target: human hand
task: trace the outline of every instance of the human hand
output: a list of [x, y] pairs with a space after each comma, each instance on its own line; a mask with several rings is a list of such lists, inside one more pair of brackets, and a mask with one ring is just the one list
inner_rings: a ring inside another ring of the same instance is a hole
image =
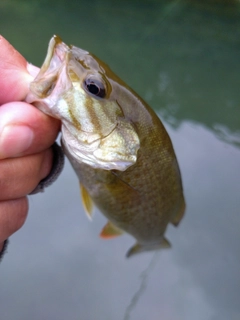
[[52, 167], [53, 154], [51, 147], [55, 140], [60, 129], [60, 122], [42, 113], [32, 105], [22, 102], [27, 94], [29, 84], [38, 71], [38, 68], [28, 64], [26, 60], [0, 35], [0, 191], [0, 253], [2, 249], [4, 241], [22, 226], [27, 216], [28, 208], [28, 202], [27, 195], [34, 190], [38, 183], [48, 175]]

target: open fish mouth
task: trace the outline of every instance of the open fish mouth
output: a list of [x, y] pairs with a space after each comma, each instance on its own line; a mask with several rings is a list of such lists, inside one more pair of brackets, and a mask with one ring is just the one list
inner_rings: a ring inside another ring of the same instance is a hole
[[51, 66], [53, 70], [57, 67], [59, 67], [59, 63], [63, 63], [64, 62], [68, 63], [69, 59], [70, 47], [63, 42], [59, 36], [54, 35], [51, 39], [49, 43], [49, 45], [46, 57], [40, 71], [36, 79], [37, 79], [39, 75], [40, 78], [50, 67]]
[[48, 97], [53, 91], [59, 78], [60, 73], [62, 73], [63, 69], [66, 68], [66, 77], [67, 75], [67, 66], [69, 61], [70, 49], [58, 36], [54, 36], [50, 41], [46, 57], [42, 66], [38, 74], [35, 79], [30, 85], [30, 90], [34, 92], [37, 97], [42, 99]]

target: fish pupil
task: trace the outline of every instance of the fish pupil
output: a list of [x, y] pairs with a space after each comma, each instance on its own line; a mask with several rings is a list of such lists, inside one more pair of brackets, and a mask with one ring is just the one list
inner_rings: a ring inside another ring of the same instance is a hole
[[103, 83], [98, 80], [89, 79], [85, 79], [84, 84], [85, 89], [91, 94], [98, 97], [102, 98], [104, 97], [106, 93], [105, 92], [105, 88]]
[[94, 84], [90, 84], [87, 86], [89, 91], [93, 94], [98, 95], [98, 94], [100, 90], [100, 88]]

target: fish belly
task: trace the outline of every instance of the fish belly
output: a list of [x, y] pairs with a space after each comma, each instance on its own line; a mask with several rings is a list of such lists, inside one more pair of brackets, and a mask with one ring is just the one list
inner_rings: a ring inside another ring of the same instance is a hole
[[[153, 166], [149, 163], [146, 168], [145, 161], [141, 161], [141, 156], [137, 164], [123, 172], [95, 169], [86, 164], [78, 162], [70, 156], [66, 149], [65, 152], [69, 159], [81, 183], [86, 189], [95, 204], [99, 209], [114, 225], [135, 237], [139, 243], [146, 244], [155, 244], [161, 241], [166, 228], [169, 222], [171, 222], [178, 213], [183, 201], [181, 187], [177, 181], [172, 181], [176, 176], [176, 172], [167, 172], [166, 168], [153, 170]], [[169, 182], [161, 183], [164, 179], [163, 174], [167, 176]]]

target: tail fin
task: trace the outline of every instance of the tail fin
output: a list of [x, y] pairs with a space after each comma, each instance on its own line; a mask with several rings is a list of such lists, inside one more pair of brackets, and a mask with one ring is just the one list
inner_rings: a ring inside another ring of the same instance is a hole
[[148, 245], [142, 245], [138, 243], [137, 243], [132, 247], [129, 249], [126, 255], [127, 259], [128, 258], [136, 254], [143, 252], [157, 250], [162, 249], [166, 249], [171, 247], [171, 245], [169, 241], [165, 238], [163, 238], [160, 244], [155, 245], [157, 244], [146, 246]]

